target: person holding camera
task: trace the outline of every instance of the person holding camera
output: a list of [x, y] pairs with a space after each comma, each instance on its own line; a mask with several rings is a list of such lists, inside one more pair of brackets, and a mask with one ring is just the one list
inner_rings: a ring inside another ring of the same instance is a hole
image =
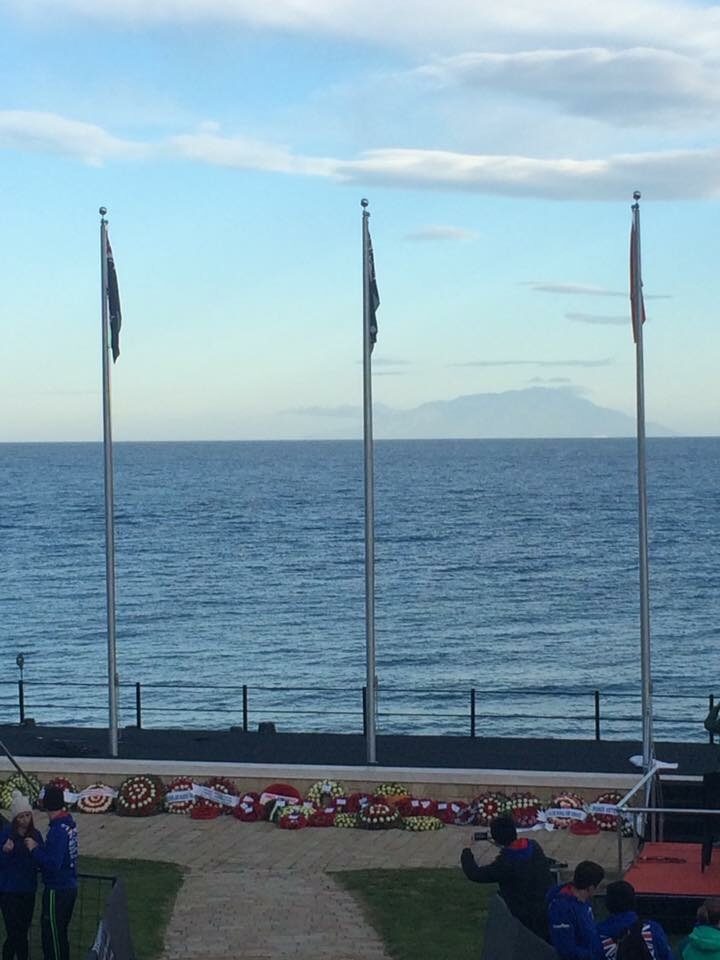
[[553, 884], [549, 861], [537, 841], [522, 838], [518, 839], [515, 823], [510, 816], [499, 816], [490, 823], [490, 833], [493, 843], [501, 849], [493, 862], [485, 866], [479, 866], [470, 848], [463, 849], [460, 862], [465, 876], [471, 881], [481, 883], [498, 883], [499, 891], [509, 910], [517, 919], [542, 939], [547, 939], [546, 894]]

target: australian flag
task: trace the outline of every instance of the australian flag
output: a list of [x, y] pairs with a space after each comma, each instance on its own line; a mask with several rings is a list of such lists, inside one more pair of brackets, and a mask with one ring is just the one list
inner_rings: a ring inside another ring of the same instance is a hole
[[376, 278], [374, 258], [371, 237], [368, 229], [366, 236], [367, 240], [368, 290], [369, 300], [369, 326], [370, 348], [371, 353], [377, 339], [378, 327], [377, 323], [376, 312], [380, 304], [380, 301]]
[[121, 310], [117, 277], [111, 245], [108, 238], [106, 251], [107, 269], [107, 291], [110, 334], [112, 355], [114, 363], [120, 355], [119, 340], [121, 325]]

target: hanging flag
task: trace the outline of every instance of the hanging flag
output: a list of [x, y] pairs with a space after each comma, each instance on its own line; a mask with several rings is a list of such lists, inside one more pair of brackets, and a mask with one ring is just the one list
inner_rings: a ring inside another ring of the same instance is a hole
[[634, 340], [637, 344], [639, 327], [644, 323], [646, 318], [642, 289], [641, 262], [639, 244], [639, 230], [637, 224], [637, 219], [634, 215], [631, 230], [630, 255], [630, 293], [632, 324]]
[[121, 311], [118, 284], [112, 249], [108, 238], [106, 251], [107, 265], [107, 291], [111, 346], [114, 363], [120, 355], [119, 342], [119, 337], [121, 325]]
[[367, 258], [369, 277], [368, 281], [369, 301], [369, 321], [370, 351], [372, 351], [377, 339], [378, 328], [376, 314], [380, 301], [376, 278], [373, 249], [370, 234], [368, 229], [366, 234], [367, 238]]

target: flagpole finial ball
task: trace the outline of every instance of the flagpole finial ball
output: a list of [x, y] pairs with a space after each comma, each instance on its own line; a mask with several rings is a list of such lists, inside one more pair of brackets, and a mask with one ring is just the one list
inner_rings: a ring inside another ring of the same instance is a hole
[[107, 213], [107, 208], [103, 206], [102, 205], [99, 209], [99, 214], [104, 217]]
[[366, 199], [364, 197], [361, 201], [361, 205], [363, 208], [367, 208], [369, 204], [369, 201]]
[[636, 202], [637, 201], [641, 198], [641, 192], [636, 190], [633, 194], [633, 198]]

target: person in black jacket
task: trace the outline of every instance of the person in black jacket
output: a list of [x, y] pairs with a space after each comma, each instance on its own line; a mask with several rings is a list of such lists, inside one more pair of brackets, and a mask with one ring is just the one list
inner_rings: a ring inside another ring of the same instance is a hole
[[478, 866], [470, 848], [463, 849], [461, 856], [461, 865], [466, 877], [472, 881], [482, 883], [498, 883], [499, 891], [509, 910], [517, 919], [541, 938], [546, 939], [548, 934], [545, 897], [548, 890], [553, 884], [549, 863], [542, 849], [536, 841], [523, 838], [518, 840], [515, 824], [511, 817], [501, 816], [491, 822], [490, 831], [493, 842], [500, 848], [500, 852], [493, 862], [486, 866]]

